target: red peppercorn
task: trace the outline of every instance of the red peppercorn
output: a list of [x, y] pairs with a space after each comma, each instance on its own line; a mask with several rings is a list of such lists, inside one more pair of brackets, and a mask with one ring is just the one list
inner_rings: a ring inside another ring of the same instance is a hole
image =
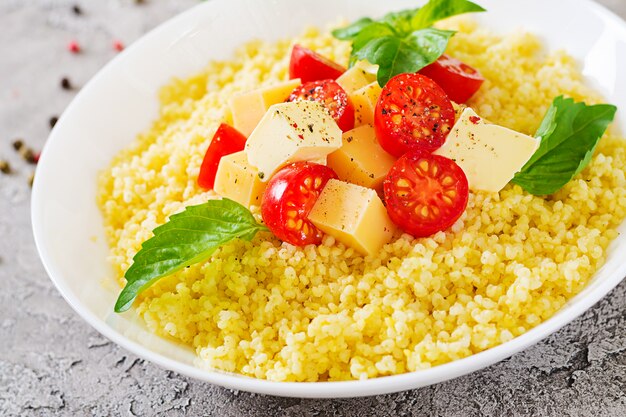
[[38, 152], [34, 154], [33, 159], [33, 160], [36, 165], [39, 161], [41, 156], [41, 152]]
[[80, 46], [77, 41], [70, 41], [67, 46], [67, 48], [70, 52], [75, 53], [75, 54], [80, 52], [81, 50]]
[[117, 40], [116, 39], [113, 43], [113, 47], [116, 51], [120, 52], [124, 49], [124, 45], [121, 41]]

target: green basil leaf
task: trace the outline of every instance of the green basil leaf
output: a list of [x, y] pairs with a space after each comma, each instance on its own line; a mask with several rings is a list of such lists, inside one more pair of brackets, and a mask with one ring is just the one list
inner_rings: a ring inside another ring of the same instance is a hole
[[584, 103], [575, 103], [573, 99], [567, 99], [560, 96], [555, 99], [536, 134], [541, 140], [539, 148], [518, 174], [513, 178], [512, 182], [520, 186], [530, 193], [536, 195], [547, 195], [552, 194], [559, 190], [585, 168], [589, 164], [599, 141], [614, 118], [617, 108], [611, 105], [602, 104], [589, 106]]
[[356, 38], [362, 30], [374, 22], [371, 18], [362, 18], [347, 26], [343, 28], [336, 29], [332, 31], [332, 35], [336, 38], [342, 40], [350, 41]]
[[418, 9], [410, 9], [397, 12], [391, 12], [385, 15], [379, 22], [387, 24], [394, 29], [395, 33], [400, 37], [404, 37], [417, 29], [421, 29], [413, 26], [412, 22], [421, 9], [417, 8]]
[[373, 64], [379, 65], [377, 76], [378, 83], [383, 87], [393, 76], [403, 73], [411, 73], [416, 72], [438, 59], [444, 51], [450, 38], [455, 32], [430, 28], [415, 31], [403, 39], [393, 36], [384, 36], [371, 40], [354, 53], [356, 58], [366, 60]]
[[354, 55], [371, 41], [380, 38], [389, 36], [392, 37], [396, 37], [393, 28], [387, 24], [378, 22], [373, 22], [368, 26], [362, 29], [360, 33], [354, 38], [352, 46]]
[[371, 63], [379, 65], [378, 82], [383, 87], [392, 76], [405, 72], [415, 72], [438, 59], [445, 51], [449, 39], [454, 32], [429, 29], [432, 24], [441, 19], [468, 12], [478, 12], [486, 10], [478, 5], [467, 0], [430, 0], [424, 7], [389, 13], [377, 21], [369, 18], [363, 18], [344, 28], [337, 29], [332, 32], [336, 38], [353, 42], [350, 63], [351, 67], [358, 59], [366, 59]]
[[207, 260], [216, 249], [234, 239], [252, 240], [257, 232], [267, 230], [265, 226], [257, 223], [250, 211], [243, 206], [229, 199], [211, 200], [204, 204], [188, 207], [182, 212], [171, 216], [168, 222], [154, 229], [154, 236], [142, 244], [142, 248], [133, 259], [133, 263], [124, 275], [128, 283], [121, 292], [115, 305], [115, 312], [122, 312], [128, 310], [138, 295], [157, 281], [178, 271], [187, 266]]
[[410, 23], [413, 30], [415, 30], [432, 26], [435, 22], [454, 16], [467, 13], [478, 12], [485, 12], [484, 8], [468, 0], [430, 0], [427, 4], [418, 11], [413, 17]]

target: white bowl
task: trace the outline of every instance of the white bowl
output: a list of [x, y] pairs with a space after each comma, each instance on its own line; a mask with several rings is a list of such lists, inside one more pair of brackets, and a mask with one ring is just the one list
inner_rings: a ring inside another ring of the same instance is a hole
[[[108, 166], [112, 157], [130, 142], [157, 117], [157, 90], [173, 76], [186, 77], [202, 69], [209, 60], [229, 58], [236, 47], [253, 38], [273, 40], [297, 34], [307, 25], [324, 26], [340, 17], [355, 19], [362, 16], [378, 16], [390, 10], [415, 7], [416, 0], [397, 0], [393, 2], [346, 0], [212, 0], [172, 19], [138, 41], [106, 66], [78, 95], [64, 113], [49, 138], [37, 170], [32, 199], [32, 220], [36, 243], [47, 272], [59, 290], [74, 310], [103, 335], [133, 353], [161, 366], [195, 378], [231, 388], [260, 393], [299, 397], [351, 397], [388, 393], [425, 386], [466, 374], [504, 359], [550, 335], [588, 309], [618, 284], [626, 274], [626, 237], [624, 233], [611, 245], [607, 262], [584, 290], [553, 317], [514, 340], [467, 358], [422, 371], [362, 381], [306, 383], [279, 383], [202, 369], [194, 365], [195, 356], [192, 351], [149, 333], [135, 313], [113, 314], [113, 306], [119, 289], [113, 282], [100, 213], [96, 204], [96, 174]], [[606, 95], [607, 100], [626, 109], [626, 24], [607, 10], [587, 0], [477, 0], [490, 11], [476, 16], [482, 23], [498, 31], [509, 31], [517, 27], [523, 27], [542, 36], [550, 49], [563, 48], [578, 59], [588, 80]]]

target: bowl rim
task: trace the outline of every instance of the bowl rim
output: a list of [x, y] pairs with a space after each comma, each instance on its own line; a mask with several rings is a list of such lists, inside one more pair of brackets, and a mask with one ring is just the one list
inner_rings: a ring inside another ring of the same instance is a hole
[[[125, 336], [112, 328], [86, 307], [61, 278], [63, 274], [52, 261], [52, 256], [43, 241], [43, 220], [36, 211], [44, 204], [39, 191], [38, 182], [35, 175], [31, 200], [31, 222], [36, 247], [45, 270], [55, 286], [72, 309], [90, 325], [105, 337], [128, 351], [165, 369], [172, 370], [189, 377], [228, 388], [263, 394], [285, 397], [316, 398], [341, 398], [360, 397], [398, 392], [434, 384], [471, 373], [502, 361], [548, 337], [584, 313], [617, 286], [626, 276], [626, 261], [612, 273], [611, 278], [593, 288], [584, 298], [576, 301], [567, 315], [561, 314], [571, 300], [551, 317], [514, 339], [470, 356], [418, 371], [363, 380], [308, 382], [278, 382], [192, 366], [155, 352]], [[185, 20], [199, 8], [212, 6], [213, 2], [206, 2], [197, 5], [165, 21], [144, 35], [101, 68], [75, 97], [63, 113], [69, 113], [84, 94], [89, 94], [89, 86], [96, 83], [123, 55], [130, 54], [152, 38]], [[580, 4], [588, 8], [626, 32], [626, 22], [610, 10], [592, 0], [577, 0]], [[56, 135], [57, 130], [53, 129], [43, 149], [42, 155]]]

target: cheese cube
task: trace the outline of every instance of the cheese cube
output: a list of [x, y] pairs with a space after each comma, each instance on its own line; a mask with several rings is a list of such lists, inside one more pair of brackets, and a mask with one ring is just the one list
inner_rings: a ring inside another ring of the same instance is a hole
[[316, 203], [309, 214], [308, 218], [314, 225], [327, 234], [333, 236], [339, 241], [365, 255], [374, 255], [387, 243], [392, 239], [396, 227], [389, 218], [386, 209], [378, 195], [374, 190], [338, 180], [331, 179], [325, 186]]
[[247, 207], [253, 205], [260, 206], [263, 194], [267, 184], [261, 181], [258, 174], [258, 170], [249, 164], [245, 152], [242, 151], [222, 157], [219, 163], [215, 181], [214, 190], [217, 194], [223, 197], [229, 198]]
[[301, 84], [300, 79], [295, 79], [282, 82], [272, 86], [265, 87], [248, 92], [238, 94], [231, 98], [229, 105], [232, 115], [234, 127], [246, 136], [249, 136], [267, 111], [271, 105], [286, 101], [295, 88]]
[[328, 156], [328, 164], [337, 174], [340, 179], [355, 184], [382, 191], [382, 183], [394, 162], [395, 158], [382, 149], [376, 137], [374, 128], [368, 124], [343, 133], [343, 146]]
[[497, 192], [503, 189], [532, 156], [539, 147], [539, 140], [529, 136], [498, 125], [490, 124], [480, 117], [470, 108], [466, 108], [461, 115], [448, 136], [443, 146], [433, 153], [452, 159], [462, 168], [466, 175], [471, 189], [490, 192]]
[[258, 169], [263, 181], [268, 181], [272, 174], [288, 163], [299, 161], [314, 161], [323, 160], [327, 155], [340, 148], [342, 144], [342, 133], [334, 120], [321, 103], [310, 101], [299, 101], [272, 105], [268, 111], [247, 140], [245, 148], [250, 164]]
[[366, 124], [374, 125], [374, 113], [378, 99], [380, 96], [382, 90], [377, 82], [373, 82], [349, 95], [349, 97], [353, 105], [355, 112], [355, 126], [360, 126]]
[[376, 75], [378, 66], [365, 61], [360, 61], [350, 68], [335, 81], [349, 94], [351, 94], [357, 90], [370, 84], [376, 80]]

